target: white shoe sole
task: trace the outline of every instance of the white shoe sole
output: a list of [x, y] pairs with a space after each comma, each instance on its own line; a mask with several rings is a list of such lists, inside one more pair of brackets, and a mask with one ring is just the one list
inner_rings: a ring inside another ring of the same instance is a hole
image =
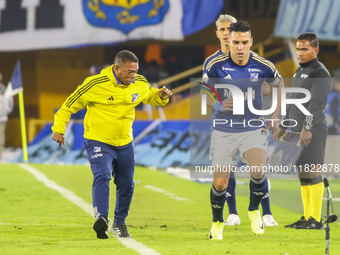
[[265, 214], [263, 217], [263, 222], [266, 228], [267, 227], [277, 227], [278, 225], [278, 224], [272, 216], [273, 215], [268, 215], [269, 220], [268, 218], [267, 220], [267, 216], [266, 218], [267, 214], [266, 216]]
[[241, 220], [237, 215], [237, 219], [235, 215], [233, 218], [234, 219], [230, 219], [229, 220], [230, 214], [228, 218], [224, 223], [224, 225], [229, 226], [233, 226], [242, 224], [241, 223]]

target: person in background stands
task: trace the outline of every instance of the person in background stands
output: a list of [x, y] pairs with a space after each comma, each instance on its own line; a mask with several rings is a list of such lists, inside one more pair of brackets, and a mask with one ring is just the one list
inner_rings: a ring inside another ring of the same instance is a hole
[[5, 132], [6, 126], [8, 119], [8, 115], [12, 112], [14, 105], [13, 98], [12, 96], [7, 98], [4, 96], [6, 89], [6, 88], [3, 83], [3, 78], [1, 72], [0, 75], [0, 160], [1, 160], [3, 149], [4, 151], [5, 143]]

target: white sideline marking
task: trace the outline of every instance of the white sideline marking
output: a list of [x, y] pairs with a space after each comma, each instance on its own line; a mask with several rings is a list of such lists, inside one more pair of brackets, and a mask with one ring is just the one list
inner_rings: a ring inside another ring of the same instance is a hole
[[174, 199], [181, 200], [189, 201], [189, 199], [176, 196], [176, 194], [172, 193], [170, 193], [160, 188], [154, 186], [148, 185], [144, 185], [144, 187], [152, 190], [166, 195]]
[[[42, 173], [38, 170], [26, 164], [22, 163], [18, 165], [35, 176], [37, 180], [42, 182], [48, 187], [59, 192], [63, 196], [81, 208], [93, 217], [93, 209], [91, 205], [79, 197], [69, 190], [59, 186], [56, 182], [49, 179]], [[159, 255], [161, 254], [152, 249], [147, 247], [141, 243], [138, 242], [132, 238], [117, 238], [117, 240], [127, 247], [132, 249], [143, 255]]]

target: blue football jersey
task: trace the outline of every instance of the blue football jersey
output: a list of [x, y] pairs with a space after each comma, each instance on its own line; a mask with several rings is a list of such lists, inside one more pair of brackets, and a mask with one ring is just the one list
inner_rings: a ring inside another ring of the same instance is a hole
[[[248, 88], [252, 88], [252, 93], [251, 98], [253, 107], [258, 110], [262, 110], [262, 84], [264, 80], [271, 86], [275, 87], [280, 83], [281, 77], [273, 63], [266, 59], [251, 51], [249, 60], [247, 64], [243, 66], [237, 65], [230, 56], [230, 52], [223, 53], [219, 50], [207, 59], [204, 64], [203, 71], [203, 82], [206, 83], [212, 87], [216, 88], [216, 84], [225, 84], [237, 86], [243, 93], [244, 105], [244, 115], [233, 115], [233, 111], [228, 111], [222, 112], [213, 110], [213, 120], [215, 120], [214, 129], [218, 131], [236, 133], [250, 131], [260, 128], [263, 122], [259, 120], [262, 116], [257, 115], [251, 112], [248, 107]], [[223, 88], [217, 88], [216, 90], [222, 101], [225, 99], [232, 97], [232, 93], [227, 89]]]
[[337, 117], [332, 115], [337, 113], [338, 117], [337, 119], [340, 119], [340, 103], [338, 103], [336, 113], [332, 113], [332, 111], [331, 106], [333, 101], [336, 100], [339, 102], [340, 102], [340, 94], [336, 91], [330, 91], [328, 95], [327, 102], [325, 110], [326, 120], [327, 118], [327, 124], [328, 128], [334, 125], [334, 118], [336, 118]]

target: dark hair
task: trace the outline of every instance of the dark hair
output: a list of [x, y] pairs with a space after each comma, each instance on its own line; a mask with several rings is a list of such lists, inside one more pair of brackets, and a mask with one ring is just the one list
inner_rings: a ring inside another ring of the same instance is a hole
[[305, 40], [309, 41], [311, 46], [314, 47], [319, 47], [319, 41], [315, 33], [309, 32], [305, 32], [307, 33], [302, 33], [298, 38], [298, 40]]
[[237, 21], [239, 22], [231, 23], [230, 26], [230, 32], [246, 32], [251, 31], [250, 24], [249, 26], [248, 22], [242, 21]]
[[115, 57], [114, 62], [115, 65], [120, 65], [129, 62], [139, 62], [138, 58], [137, 57], [133, 52], [127, 50], [123, 50], [119, 52], [118, 52]]

